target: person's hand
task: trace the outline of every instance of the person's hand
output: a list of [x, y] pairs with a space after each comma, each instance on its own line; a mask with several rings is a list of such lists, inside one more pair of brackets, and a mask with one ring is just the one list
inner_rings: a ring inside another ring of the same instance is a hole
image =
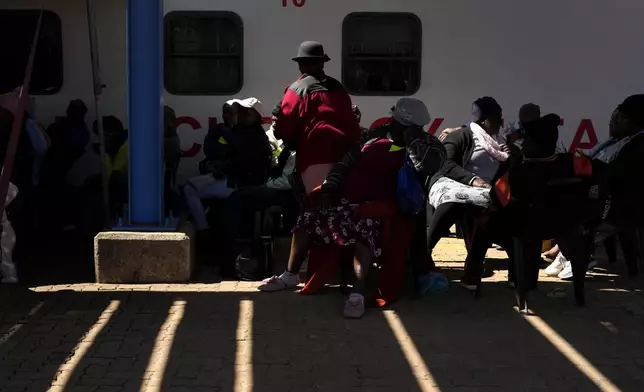
[[508, 143], [503, 143], [501, 147], [502, 151], [506, 153], [510, 153], [511, 149]]
[[448, 135], [453, 132], [461, 128], [446, 128], [440, 134], [438, 138], [442, 143]]
[[321, 192], [319, 198], [319, 206], [321, 211], [328, 211], [332, 207], [335, 202], [335, 192], [329, 189], [322, 188], [320, 191]]
[[480, 188], [491, 189], [491, 185], [484, 180], [480, 178], [477, 177], [472, 183], [472, 186], [475, 187]]

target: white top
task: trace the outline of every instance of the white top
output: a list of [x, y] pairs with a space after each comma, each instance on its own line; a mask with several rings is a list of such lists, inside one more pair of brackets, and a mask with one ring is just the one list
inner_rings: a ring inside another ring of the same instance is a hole
[[488, 182], [491, 182], [499, 168], [500, 162], [486, 152], [479, 141], [478, 138], [474, 137], [474, 149], [471, 158], [466, 164], [464, 168], [477, 176]]

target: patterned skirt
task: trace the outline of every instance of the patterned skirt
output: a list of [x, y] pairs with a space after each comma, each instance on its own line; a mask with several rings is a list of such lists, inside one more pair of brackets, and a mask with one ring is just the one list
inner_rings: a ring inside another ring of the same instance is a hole
[[489, 189], [475, 187], [462, 184], [446, 177], [441, 177], [431, 188], [429, 194], [429, 202], [435, 209], [445, 203], [455, 203], [470, 204], [485, 208], [489, 206], [491, 202]]
[[320, 210], [308, 211], [304, 211], [299, 216], [293, 231], [303, 231], [310, 235], [314, 242], [325, 244], [332, 244], [342, 246], [348, 246], [359, 242], [366, 246], [372, 251], [375, 262], [381, 256], [382, 252], [380, 241], [381, 230], [379, 220], [359, 217], [357, 213], [358, 205], [351, 204], [345, 199], [341, 199], [339, 204], [325, 211]]

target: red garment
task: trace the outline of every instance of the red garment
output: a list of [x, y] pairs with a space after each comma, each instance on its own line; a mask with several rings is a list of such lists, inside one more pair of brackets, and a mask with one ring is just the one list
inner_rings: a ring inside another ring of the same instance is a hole
[[276, 138], [285, 140], [286, 144], [294, 147], [297, 152], [296, 159], [296, 170], [302, 174], [310, 165], [336, 163], [360, 138], [360, 127], [352, 109], [351, 98], [340, 82], [324, 74], [319, 75], [303, 75], [286, 89], [281, 105], [280, 112], [277, 116], [274, 133]]
[[[413, 221], [398, 214], [394, 202], [375, 202], [361, 205], [358, 210], [361, 216], [380, 220], [382, 229], [381, 243], [383, 252], [381, 260], [381, 268], [378, 278], [378, 306], [383, 307], [400, 298], [403, 292], [405, 276], [405, 262], [408, 248], [411, 242], [414, 230]], [[308, 280], [300, 294], [314, 294], [322, 288], [332, 279], [341, 262], [352, 262], [354, 247], [324, 246], [316, 246], [309, 251], [308, 274]]]
[[345, 198], [351, 203], [359, 204], [367, 202], [390, 200], [395, 200], [398, 174], [404, 163], [405, 148], [396, 147], [388, 138], [381, 138], [365, 145], [356, 162], [351, 168], [342, 182], [341, 196]]

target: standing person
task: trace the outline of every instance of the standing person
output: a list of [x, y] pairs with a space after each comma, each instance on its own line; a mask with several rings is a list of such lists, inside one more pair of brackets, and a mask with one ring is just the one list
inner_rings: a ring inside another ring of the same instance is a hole
[[307, 193], [323, 183], [331, 168], [360, 138], [360, 127], [352, 109], [351, 98], [341, 83], [324, 73], [324, 64], [331, 60], [325, 53], [322, 44], [318, 42], [308, 41], [301, 44], [297, 56], [291, 59], [298, 64], [301, 76], [287, 88], [275, 120], [274, 132], [276, 137], [283, 140], [286, 146], [297, 152], [296, 169]]
[[[287, 147], [296, 152], [296, 179], [305, 193], [309, 194], [324, 183], [333, 166], [357, 143], [361, 136], [361, 129], [353, 109], [351, 99], [344, 87], [339, 81], [325, 74], [324, 66], [330, 59], [320, 42], [306, 41], [300, 45], [297, 56], [292, 58], [298, 65], [301, 74], [299, 78], [287, 88], [279, 109], [273, 112], [274, 125], [273, 129], [276, 138], [282, 139]], [[299, 282], [298, 271], [293, 272], [285, 271], [282, 275], [271, 278], [275, 284], [282, 284], [286, 287], [296, 286]], [[297, 249], [295, 236], [291, 250], [291, 259], [296, 258], [301, 249]]]
[[[419, 179], [423, 185], [428, 184], [430, 179], [442, 166], [445, 160], [445, 150], [438, 140], [424, 131], [422, 127], [429, 123], [431, 118], [428, 109], [422, 101], [412, 98], [401, 98], [392, 111], [392, 118], [389, 124], [373, 130], [350, 150], [344, 156], [333, 168], [320, 188], [320, 199], [330, 201], [325, 195], [341, 194], [343, 190], [367, 192], [377, 186], [385, 187], [390, 191], [395, 192], [397, 177], [393, 175], [388, 188], [386, 184], [385, 171], [374, 162], [385, 164], [387, 159], [398, 156], [397, 154], [376, 155], [373, 161], [363, 161], [364, 155], [368, 156], [375, 151], [368, 148], [377, 142], [392, 143], [386, 151], [393, 153], [407, 153], [415, 167]], [[310, 244], [296, 231], [287, 269], [282, 275], [267, 279], [259, 289], [263, 291], [275, 291], [291, 288], [297, 285], [297, 276]], [[327, 215], [341, 215], [340, 210], [327, 211], [323, 208], [314, 207], [304, 212], [299, 222], [309, 221], [312, 215], [318, 214]], [[426, 260], [424, 242], [422, 252], [412, 251], [415, 268], [422, 269]], [[324, 233], [328, 231], [324, 227], [327, 222], [326, 216], [316, 223]], [[373, 194], [359, 200], [377, 200]], [[388, 170], [401, 168], [396, 164], [390, 165]], [[424, 222], [420, 222], [420, 231], [424, 233]], [[369, 181], [376, 181], [372, 185]], [[353, 170], [358, 170], [359, 175]]]

